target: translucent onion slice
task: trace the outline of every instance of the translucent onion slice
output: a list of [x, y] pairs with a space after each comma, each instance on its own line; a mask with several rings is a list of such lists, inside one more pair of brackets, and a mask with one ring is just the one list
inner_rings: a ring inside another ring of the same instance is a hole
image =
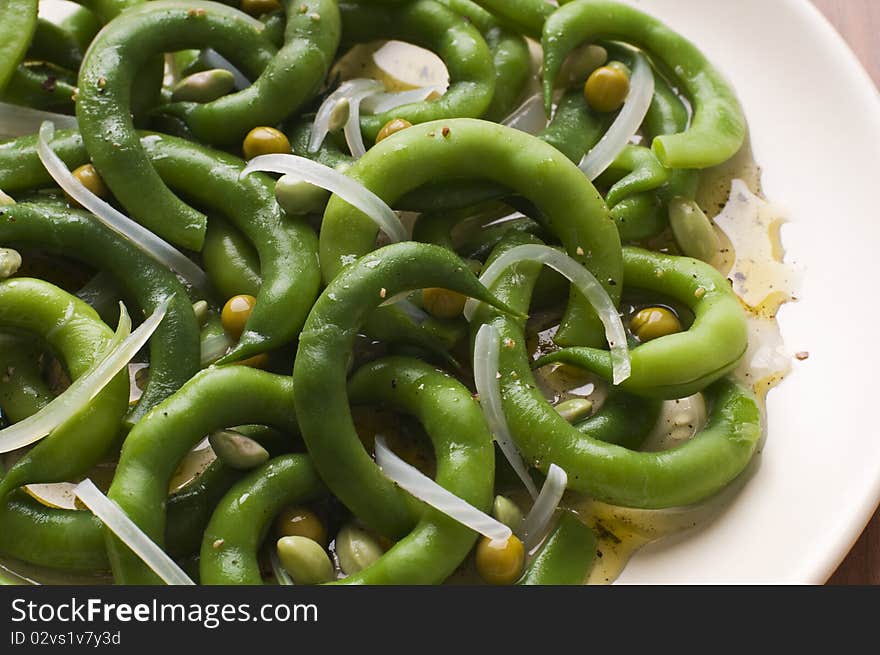
[[489, 324], [483, 324], [478, 331], [474, 343], [474, 356], [473, 369], [476, 389], [479, 395], [480, 405], [491, 432], [506, 458], [522, 481], [533, 499], [538, 496], [538, 491], [514, 442], [503, 412], [499, 381], [499, 335], [497, 329]]
[[383, 92], [375, 93], [365, 98], [361, 103], [361, 107], [366, 114], [381, 114], [398, 108], [407, 104], [422, 102], [428, 99], [434, 94], [442, 95], [445, 91], [445, 87], [437, 85], [432, 85], [404, 91], [387, 93]]
[[393, 209], [371, 191], [359, 183], [334, 169], [300, 156], [285, 154], [269, 154], [258, 156], [251, 160], [242, 173], [242, 177], [257, 171], [294, 175], [310, 183], [332, 192], [365, 214], [376, 223], [392, 242], [407, 241], [407, 230]]
[[377, 435], [375, 441], [375, 449], [376, 461], [384, 475], [415, 497], [464, 525], [492, 540], [507, 541], [512, 533], [509, 527], [481, 511], [447, 490], [412, 466], [402, 460], [387, 447], [384, 437]]
[[360, 109], [363, 99], [375, 93], [375, 90], [365, 89], [352, 94], [348, 97], [349, 107], [348, 117], [343, 130], [346, 141], [352, 156], [357, 160], [366, 153], [366, 148], [360, 126]]
[[120, 235], [153, 258], [173, 271], [195, 289], [206, 290], [209, 286], [205, 273], [180, 251], [150, 231], [126, 216], [87, 189], [67, 168], [63, 161], [54, 152], [49, 144], [54, 134], [54, 126], [47, 121], [40, 126], [38, 142], [38, 155], [45, 168], [58, 185], [81, 205], [93, 214], [100, 222]]
[[346, 139], [349, 140], [349, 125], [352, 114], [357, 114], [359, 119], [359, 106], [362, 99], [384, 89], [384, 84], [375, 80], [358, 78], [344, 82], [324, 100], [317, 112], [311, 133], [308, 148], [309, 152], [317, 152], [323, 143], [330, 130], [331, 121], [337, 106], [342, 101], [349, 101], [349, 117], [346, 123]]
[[38, 441], [78, 413], [125, 367], [149, 339], [164, 317], [169, 303], [167, 298], [134, 332], [130, 332], [131, 321], [124, 305], [120, 302], [120, 317], [117, 331], [106, 352], [95, 365], [37, 413], [5, 429], [0, 432], [0, 453], [5, 453]]
[[506, 126], [534, 135], [536, 135], [547, 127], [547, 118], [544, 107], [542, 94], [534, 94], [527, 99], [502, 122]]
[[[226, 70], [233, 75], [234, 87], [237, 90], [242, 90], [251, 86], [251, 82], [237, 67], [215, 50], [209, 48], [202, 51], [202, 58], [204, 62], [209, 68]], [[256, 21], [262, 28], [263, 24], [259, 21]]]
[[635, 54], [629, 94], [623, 107], [611, 126], [596, 146], [590, 150], [578, 166], [590, 180], [594, 180], [606, 170], [625, 148], [631, 137], [637, 133], [649, 109], [654, 93], [654, 79], [650, 64], [642, 54]]
[[127, 516], [118, 505], [101, 493], [90, 479], [85, 479], [74, 488], [74, 493], [104, 525], [155, 572], [168, 585], [191, 585], [195, 584], [178, 565]]
[[555, 464], [551, 464], [545, 481], [537, 498], [522, 525], [521, 530], [526, 551], [530, 551], [541, 542], [546, 534], [549, 523], [563, 496], [567, 483], [567, 475], [563, 469]]
[[60, 129], [75, 129], [79, 126], [75, 117], [33, 109], [12, 104], [0, 102], [0, 137], [18, 137], [36, 133], [44, 122], [49, 121]]
[[[522, 261], [532, 261], [546, 264], [568, 279], [581, 293], [596, 311], [605, 329], [606, 338], [610, 347], [613, 370], [613, 384], [618, 385], [630, 376], [631, 367], [625, 330], [615, 305], [602, 286], [590, 272], [574, 259], [555, 249], [544, 245], [528, 244], [509, 249], [482, 272], [480, 280], [488, 289], [509, 266]], [[464, 316], [471, 321], [479, 302], [469, 298], [465, 306]]]

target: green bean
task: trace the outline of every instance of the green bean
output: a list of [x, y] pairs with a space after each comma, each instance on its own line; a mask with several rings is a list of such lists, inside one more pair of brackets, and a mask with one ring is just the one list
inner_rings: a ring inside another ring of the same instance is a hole
[[36, 28], [27, 55], [28, 59], [51, 62], [73, 71], [78, 70], [82, 62], [83, 56], [90, 43], [101, 27], [94, 13], [84, 8], [77, 8], [71, 11], [71, 3], [64, 3], [64, 12], [49, 11], [39, 14]]
[[611, 216], [617, 226], [621, 240], [625, 242], [639, 241], [657, 236], [667, 227], [668, 223], [664, 214], [662, 204], [657, 193], [640, 193], [625, 198], [616, 204], [610, 211]]
[[[80, 72], [77, 115], [90, 156], [110, 189], [136, 220], [171, 242], [197, 251], [202, 247], [206, 218], [173, 195], [150, 164], [132, 124], [127, 99], [137, 71], [157, 53], [193, 45], [209, 45], [230, 56], [249, 73], [263, 73], [256, 83], [245, 90], [206, 104], [178, 103], [165, 108], [170, 111], [179, 109], [195, 135], [207, 141], [238, 139], [252, 126], [279, 121], [306, 98], [316, 82], [303, 79], [297, 93], [288, 93], [287, 85], [302, 76], [323, 76], [323, 70], [310, 63], [324, 56], [320, 49], [305, 45], [306, 37], [298, 38], [301, 25], [307, 35], [325, 31], [318, 43], [335, 50], [335, 7], [327, 0], [308, 0], [305, 4], [324, 18], [316, 21], [295, 11], [289, 23], [290, 49], [277, 51], [240, 12], [216, 3], [193, 1], [160, 0], [127, 10], [114, 24], [114, 29], [101, 32], [92, 44]], [[277, 66], [291, 66], [301, 58], [311, 64], [290, 68], [299, 72], [282, 75], [271, 74]], [[271, 84], [283, 86], [284, 101], [278, 98], [279, 89], [272, 90]], [[222, 116], [223, 130], [212, 124]], [[206, 138], [205, 131], [212, 133], [215, 139]]]
[[596, 414], [574, 426], [578, 431], [596, 440], [634, 450], [640, 449], [659, 419], [662, 403], [654, 399], [644, 398], [623, 392], [616, 389], [611, 389], [608, 396]]
[[495, 93], [495, 73], [492, 54], [483, 37], [477, 29], [440, 3], [433, 0], [414, 0], [405, 4], [389, 7], [351, 3], [340, 3], [344, 42], [351, 44], [391, 38], [409, 42], [433, 51], [445, 62], [450, 78], [450, 87], [438, 100], [409, 104], [378, 115], [362, 115], [361, 125], [365, 138], [374, 141], [380, 130], [391, 119], [402, 118], [414, 124], [455, 117], [480, 117], [487, 111]]
[[[181, 459], [207, 434], [232, 426], [244, 424], [267, 424], [288, 432], [296, 432], [296, 419], [290, 406], [292, 391], [291, 379], [242, 366], [210, 368], [197, 374], [175, 394], [149, 412], [130, 432], [124, 444], [109, 495], [149, 537], [162, 546], [166, 527], [165, 499], [170, 480]], [[107, 535], [107, 547], [114, 578], [120, 584], [158, 584], [158, 577], [121, 542], [112, 535]]]
[[647, 148], [630, 144], [621, 152], [604, 174], [600, 178], [600, 182], [610, 178], [616, 179], [606, 195], [606, 203], [612, 208], [622, 200], [632, 195], [655, 190], [666, 183], [670, 175], [670, 170], [662, 166], [653, 152]]
[[[31, 482], [57, 482], [73, 478], [87, 471], [111, 451], [119, 433], [123, 416], [128, 406], [129, 384], [127, 371], [123, 370], [112, 379], [91, 402], [72, 418], [57, 427], [18, 460], [0, 481], [0, 500], [17, 487]], [[112, 332], [88, 305], [47, 282], [28, 278], [15, 278], [0, 282], [0, 326], [24, 331], [41, 336], [62, 358], [72, 378], [79, 378], [101, 359], [112, 339]]]
[[473, 0], [478, 4], [491, 13], [500, 21], [511, 28], [527, 36], [534, 38], [540, 38], [544, 23], [556, 8], [545, 0]]
[[211, 282], [225, 299], [242, 294], [257, 296], [261, 285], [261, 280], [258, 253], [239, 231], [228, 222], [212, 215], [208, 224], [202, 255], [203, 266]]
[[446, 288], [494, 304], [496, 302], [459, 258], [443, 248], [409, 242], [387, 246], [361, 258], [336, 276], [316, 302], [301, 334], [294, 364], [294, 401], [302, 434], [315, 465], [332, 492], [369, 527], [391, 537], [400, 537], [412, 526], [412, 509], [400, 491], [382, 475], [359, 441], [348, 406], [345, 382], [346, 370], [357, 330], [369, 314], [386, 299], [405, 291], [428, 287]]
[[690, 98], [694, 111], [691, 124], [687, 130], [677, 134], [656, 136], [651, 146], [662, 165], [671, 168], [706, 168], [725, 162], [739, 150], [745, 138], [745, 119], [735, 93], [721, 75], [693, 44], [655, 19], [634, 8], [609, 0], [576, 0], [560, 8], [548, 18], [543, 30], [542, 42], [544, 49], [544, 89], [545, 103], [549, 112], [555, 82], [563, 62], [570, 51], [582, 43], [606, 39], [623, 41], [641, 48], [675, 74]]
[[[525, 133], [484, 121], [464, 119], [454, 119], [415, 126], [397, 134], [374, 147], [349, 170], [348, 174], [386, 201], [392, 204], [405, 193], [431, 180], [471, 176], [502, 183], [518, 191], [535, 205], [545, 219], [547, 228], [561, 240], [567, 251], [593, 273], [613, 299], [619, 299], [621, 274], [619, 236], [598, 193], [577, 167], [557, 151], [539, 139]], [[320, 235], [320, 257], [325, 281], [330, 281], [344, 268], [345, 262], [373, 250], [378, 229], [375, 223], [338, 197], [332, 197], [325, 214]], [[598, 343], [604, 339], [596, 314], [579, 292], [574, 292], [556, 339], [561, 344]]]
[[4, 102], [30, 107], [37, 109], [72, 113], [74, 106], [74, 96], [77, 91], [75, 77], [51, 64], [39, 62], [22, 64], [14, 71], [5, 89], [0, 96]]
[[523, 585], [580, 585], [585, 583], [595, 558], [597, 541], [594, 532], [572, 513], [566, 511], [560, 516], [557, 526], [549, 536], [538, 554], [531, 560], [525, 573], [517, 584]]
[[492, 15], [470, 0], [438, 0], [452, 10], [468, 19], [483, 35], [492, 54], [495, 68], [495, 89], [492, 102], [483, 117], [488, 120], [501, 121], [514, 111], [522, 97], [531, 74], [531, 57], [527, 42], [522, 36], [501, 26]]
[[[50, 569], [99, 572], [109, 570], [103, 524], [90, 512], [47, 507], [23, 491], [14, 491], [0, 507], [0, 554]], [[216, 505], [242, 474], [214, 462], [191, 482], [167, 499], [168, 518], [165, 535], [168, 552], [175, 557], [183, 557], [198, 552], [205, 528]]]
[[213, 514], [202, 539], [200, 563], [200, 578], [203, 584], [262, 584], [262, 579], [256, 554], [258, 547], [265, 537], [276, 515], [286, 506], [310, 501], [327, 493], [308, 456], [302, 455], [287, 455], [272, 460], [249, 474], [234, 486], [219, 503]]
[[38, 0], [0, 0], [0, 93], [5, 88], [17, 66], [24, 57], [37, 25]]
[[[734, 369], [745, 352], [748, 338], [744, 312], [727, 279], [710, 266], [697, 260], [627, 247], [624, 251], [624, 275], [628, 287], [664, 294], [690, 308], [695, 313], [695, 320], [687, 331], [668, 335], [637, 346], [630, 351], [632, 375], [618, 386], [623, 390], [650, 397], [669, 399], [686, 397], [702, 390]], [[539, 359], [536, 366], [554, 362], [564, 362], [584, 367], [611, 381], [610, 353], [588, 348], [564, 348]]]
[[39, 360], [45, 351], [36, 340], [17, 334], [0, 333], [0, 408], [5, 419], [13, 423], [20, 421], [37, 412], [52, 400], [53, 395], [42, 375]]
[[198, 329], [190, 301], [183, 286], [174, 274], [85, 212], [43, 203], [21, 203], [0, 209], [0, 243], [25, 245], [40, 248], [59, 255], [70, 256], [109, 273], [138, 304], [145, 315], [149, 315], [164, 301], [170, 299], [166, 315], [150, 339], [150, 379], [137, 406], [127, 418], [128, 426], [133, 425], [153, 406], [180, 388], [199, 368]]
[[[283, 0], [286, 18], [283, 44], [248, 88], [207, 103], [171, 103], [160, 110], [181, 117], [198, 140], [217, 145], [228, 145], [240, 141], [250, 129], [259, 125], [273, 125], [282, 121], [311, 99], [318, 91], [331, 64], [340, 40], [340, 23], [339, 10], [334, 0]], [[217, 38], [217, 26], [209, 33], [195, 34], [190, 21], [185, 18], [176, 20], [172, 28], [178, 38], [182, 36], [194, 45], [209, 45], [224, 54], [225, 41], [214, 45], [213, 39]], [[199, 4], [197, 0], [188, 0], [180, 6], [205, 9], [206, 15], [217, 10], [216, 3]], [[147, 39], [151, 27], [146, 25], [141, 31]], [[242, 55], [231, 51], [230, 57]]]
[[[754, 455], [761, 432], [760, 413], [752, 392], [729, 378], [710, 377], [701, 386], [710, 409], [708, 424], [691, 440], [671, 450], [662, 452], [638, 452], [592, 439], [567, 423], [545, 400], [531, 373], [531, 362], [525, 347], [522, 321], [481, 307], [471, 324], [474, 332], [484, 323], [490, 323], [498, 330], [500, 340], [509, 346], [500, 349], [499, 371], [502, 406], [513, 438], [528, 463], [546, 472], [552, 462], [568, 472], [568, 487], [613, 504], [643, 508], [661, 508], [696, 503], [721, 490], [741, 473]], [[526, 308], [540, 267], [535, 262], [523, 262], [510, 267], [491, 288], [497, 295], [518, 309]], [[680, 360], [689, 353], [669, 353], [660, 366], [667, 370], [687, 370], [689, 362]], [[655, 270], [669, 279], [674, 276], [651, 264], [649, 276], [656, 282]], [[642, 279], [627, 275], [627, 283], [642, 286]], [[709, 340], [717, 347], [725, 340], [713, 337]], [[670, 287], [684, 281], [666, 279]], [[690, 273], [690, 265], [674, 262]], [[709, 289], [705, 295], [720, 293], [718, 289]], [[706, 324], [705, 316], [694, 323]], [[626, 248], [627, 260], [634, 250]], [[499, 252], [512, 244], [499, 245]], [[644, 345], [662, 343], [662, 338]], [[534, 429], [535, 424], [543, 427], [539, 432]]]
[[[254, 174], [240, 180], [245, 163], [236, 157], [171, 136], [145, 133], [141, 138], [142, 150], [152, 164], [151, 169], [170, 187], [185, 193], [196, 201], [221, 213], [240, 230], [256, 249], [260, 260], [260, 286], [257, 305], [238, 344], [225, 362], [236, 361], [288, 343], [295, 338], [318, 291], [320, 276], [316, 259], [317, 244], [314, 231], [304, 220], [285, 216], [274, 199], [274, 181], [262, 174]], [[38, 160], [34, 137], [24, 137], [0, 145], [0, 187], [16, 191], [51, 183], [51, 179]], [[78, 134], [73, 132], [58, 132], [51, 146], [70, 168], [89, 161]]]
[[[493, 463], [494, 452], [489, 434], [480, 410], [467, 389], [456, 380], [417, 360], [396, 357], [373, 362], [358, 370], [349, 384], [351, 399], [357, 403], [381, 403], [414, 416], [421, 421], [432, 440], [437, 458], [437, 483], [486, 512], [492, 503]], [[284, 506], [301, 500], [303, 481], [316, 473], [305, 474], [291, 466], [282, 480], [269, 463], [263, 472], [255, 472], [234, 489], [218, 508], [205, 535], [202, 550], [202, 579], [215, 584], [258, 584], [262, 582], [256, 552], [272, 519]], [[432, 509], [425, 509], [412, 531], [375, 562], [363, 570], [340, 581], [344, 584], [438, 584], [447, 578], [463, 560], [475, 542], [476, 534], [447, 516]]]

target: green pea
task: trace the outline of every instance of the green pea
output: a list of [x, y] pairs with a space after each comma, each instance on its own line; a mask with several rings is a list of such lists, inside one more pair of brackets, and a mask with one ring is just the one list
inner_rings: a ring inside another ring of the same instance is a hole
[[384, 552], [379, 543], [369, 533], [349, 523], [341, 529], [335, 540], [335, 547], [340, 567], [348, 576], [358, 573], [380, 559]]
[[719, 238], [711, 222], [695, 201], [681, 197], [676, 197], [669, 202], [669, 221], [676, 241], [683, 254], [710, 263], [716, 256], [721, 247]]
[[333, 565], [328, 555], [320, 544], [310, 538], [299, 536], [287, 536], [278, 540], [276, 546], [279, 559], [283, 567], [291, 576], [296, 584], [306, 585], [328, 583], [336, 577]]
[[211, 102], [231, 92], [235, 85], [234, 75], [229, 71], [222, 69], [212, 69], [193, 74], [182, 79], [173, 87], [171, 99], [174, 102], [189, 101], [187, 102]]
[[581, 398], [573, 398], [555, 405], [556, 411], [567, 421], [572, 424], [577, 423], [587, 418], [591, 415], [593, 407], [593, 402], [589, 400]]
[[22, 263], [22, 257], [16, 250], [8, 248], [0, 248], [0, 279], [5, 279], [14, 275], [19, 269]]
[[517, 530], [520, 526], [524, 518], [522, 512], [514, 502], [505, 496], [499, 495], [495, 497], [492, 514], [497, 520], [506, 525], [513, 530]]
[[293, 175], [285, 175], [277, 181], [275, 188], [275, 196], [278, 203], [287, 214], [298, 216], [313, 213], [322, 213], [330, 197], [330, 192], [305, 181]]
[[257, 442], [239, 433], [232, 431], [220, 431], [210, 435], [209, 441], [216, 455], [225, 465], [237, 470], [246, 470], [254, 468], [268, 461], [269, 453]]
[[630, 85], [629, 76], [618, 67], [606, 66], [596, 69], [587, 79], [584, 89], [585, 97], [590, 107], [599, 112], [607, 113], [616, 111], [622, 107], [629, 93]]

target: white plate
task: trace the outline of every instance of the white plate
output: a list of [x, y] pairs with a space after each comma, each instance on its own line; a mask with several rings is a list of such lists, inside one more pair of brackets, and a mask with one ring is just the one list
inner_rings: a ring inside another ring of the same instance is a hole
[[788, 349], [810, 352], [809, 360], [794, 363], [794, 372], [768, 396], [768, 435], [757, 472], [719, 518], [701, 529], [649, 546], [638, 553], [621, 576], [620, 583], [726, 583], [823, 584], [852, 547], [880, 499], [880, 402], [875, 389], [880, 361], [876, 344], [880, 315], [876, 289], [880, 244], [880, 95], [848, 47], [808, 0], [631, 0], [633, 5], [656, 16], [697, 43], [736, 87], [749, 121], [756, 160], [762, 166], [765, 195], [787, 209], [791, 223], [782, 230], [788, 259], [805, 269], [799, 302], [785, 306], [779, 316]]

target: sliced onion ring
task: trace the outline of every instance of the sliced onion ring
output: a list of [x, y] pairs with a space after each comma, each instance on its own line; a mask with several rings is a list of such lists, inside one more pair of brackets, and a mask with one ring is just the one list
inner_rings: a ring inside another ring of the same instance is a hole
[[474, 353], [473, 370], [476, 389], [479, 396], [480, 405], [494, 439], [533, 499], [537, 498], [538, 490], [528, 472], [527, 467], [511, 435], [503, 410], [499, 382], [499, 335], [497, 329], [489, 324], [483, 324], [478, 331], [474, 343]]
[[62, 393], [35, 414], [5, 429], [0, 432], [0, 453], [8, 452], [39, 441], [82, 410], [130, 361], [149, 339], [164, 317], [169, 303], [167, 298], [134, 332], [130, 332], [131, 321], [124, 305], [120, 302], [120, 317], [117, 331], [106, 352], [87, 372], [76, 380]]
[[43, 111], [7, 103], [0, 102], [0, 138], [7, 137], [17, 137], [37, 133], [43, 122], [50, 121], [59, 129], [78, 129], [76, 117]]
[[168, 267], [194, 288], [201, 291], [208, 289], [208, 281], [204, 272], [182, 253], [161, 238], [123, 214], [87, 189], [68, 169], [49, 144], [54, 134], [54, 127], [51, 122], [46, 121], [40, 126], [38, 142], [38, 153], [40, 160], [50, 175], [61, 188], [96, 217], [99, 221], [160, 263]]
[[398, 92], [383, 92], [375, 93], [365, 98], [361, 104], [363, 111], [369, 114], [382, 114], [405, 105], [425, 101], [434, 93], [441, 95], [445, 92], [445, 87], [437, 85], [432, 85]]
[[254, 157], [242, 172], [241, 178], [256, 171], [291, 174], [309, 183], [330, 191], [358, 209], [375, 222], [392, 242], [407, 241], [407, 230], [395, 212], [379, 197], [355, 180], [329, 167], [300, 156], [287, 154], [269, 154]]
[[634, 63], [629, 94], [623, 107], [611, 126], [596, 146], [592, 148], [580, 162], [579, 167], [590, 180], [595, 180], [609, 167], [625, 148], [631, 137], [637, 133], [649, 109], [654, 93], [654, 77], [649, 63], [643, 55], [637, 53], [634, 58]]
[[456, 496], [400, 458], [388, 448], [383, 436], [377, 435], [375, 441], [375, 449], [376, 461], [385, 476], [418, 499], [462, 524], [492, 540], [507, 541], [512, 534], [510, 528]]
[[90, 479], [85, 479], [74, 488], [75, 496], [118, 538], [168, 585], [194, 585], [193, 580], [154, 542], [124, 513], [120, 507], [101, 492]]
[[353, 79], [343, 83], [325, 99], [318, 109], [311, 132], [308, 150], [313, 153], [318, 151], [330, 130], [331, 117], [340, 101], [347, 100], [350, 104], [349, 120], [352, 113], [360, 113], [351, 111], [352, 107], [351, 102], [352, 98], [358, 98], [356, 103], [359, 107], [360, 99], [381, 91], [385, 88], [379, 81], [368, 79]]
[[351, 154], [356, 159], [361, 158], [366, 152], [366, 148], [361, 131], [360, 122], [360, 108], [362, 100], [367, 97], [374, 94], [375, 90], [364, 89], [356, 93], [351, 93], [348, 98], [349, 106], [349, 113], [344, 128], [344, 135]]
[[[606, 338], [610, 347], [613, 370], [613, 384], [618, 385], [630, 376], [631, 367], [625, 329], [614, 303], [601, 285], [591, 273], [573, 258], [551, 247], [537, 244], [527, 244], [512, 248], [504, 253], [482, 272], [479, 280], [489, 289], [505, 270], [514, 264], [523, 261], [539, 262], [549, 266], [568, 279], [581, 293], [593, 307], [604, 326]], [[479, 303], [470, 298], [465, 305], [464, 316], [471, 321]]]
[[543, 540], [551, 519], [561, 500], [566, 489], [568, 478], [564, 470], [555, 464], [551, 464], [545, 481], [537, 498], [522, 524], [521, 529], [525, 549], [528, 553]]

